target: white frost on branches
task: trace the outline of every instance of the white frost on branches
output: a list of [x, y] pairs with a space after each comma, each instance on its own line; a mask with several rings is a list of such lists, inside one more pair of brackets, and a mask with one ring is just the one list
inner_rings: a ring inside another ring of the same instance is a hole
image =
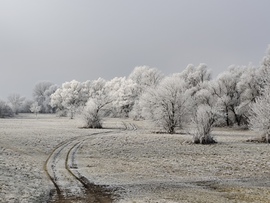
[[51, 106], [57, 108], [61, 111], [65, 110], [65, 109], [69, 111], [71, 120], [74, 116], [74, 115], [79, 108], [80, 106], [84, 106], [87, 101], [89, 97], [88, 84], [88, 82], [82, 83], [75, 80], [71, 80], [73, 81], [63, 83], [61, 88], [58, 88], [55, 93], [51, 95]]
[[251, 115], [249, 119], [250, 124], [250, 128], [257, 131], [262, 131], [262, 137], [266, 142], [270, 142], [269, 135], [270, 137], [270, 88], [268, 85], [268, 87], [264, 89], [264, 94], [256, 99], [256, 101], [251, 107], [251, 112], [250, 110]]
[[192, 120], [192, 123], [194, 128], [192, 133], [194, 137], [194, 143], [201, 144], [208, 144], [215, 143], [215, 141], [211, 135], [212, 126], [213, 126], [216, 120], [217, 113], [215, 109], [207, 105], [200, 105], [197, 109], [197, 110], [196, 114]]
[[152, 120], [158, 124], [158, 125], [163, 127], [168, 133], [175, 133], [175, 128], [177, 127], [181, 128], [185, 118], [188, 114], [188, 99], [185, 94], [185, 83], [178, 77], [168, 77], [163, 80], [156, 88], [151, 88], [146, 91], [141, 97], [142, 113], [145, 117]]

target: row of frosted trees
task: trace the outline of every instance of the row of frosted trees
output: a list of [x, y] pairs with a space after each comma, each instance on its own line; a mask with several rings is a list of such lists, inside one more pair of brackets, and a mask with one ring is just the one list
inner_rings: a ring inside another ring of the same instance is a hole
[[52, 83], [47, 81], [43, 81], [36, 84], [33, 90], [33, 100], [29, 100], [17, 93], [12, 94], [7, 97], [7, 102], [0, 100], [0, 117], [3, 118], [8, 117], [12, 117], [17, 114], [20, 113], [28, 113], [32, 112], [37, 113], [39, 112], [44, 113], [52, 113], [56, 110], [51, 106], [50, 102], [51, 100], [50, 96], [58, 89], [58, 86]]
[[270, 101], [270, 48], [269, 48], [259, 67], [247, 66], [230, 66], [227, 71], [220, 74], [216, 79], [212, 79], [211, 73], [206, 64], [199, 64], [198, 66], [188, 65], [184, 71], [168, 76], [164, 76], [158, 69], [145, 66], [136, 67], [128, 77], [118, 77], [108, 81], [101, 78], [93, 81], [78, 82], [74, 80], [63, 83], [60, 87], [50, 82], [41, 82], [35, 85], [33, 92], [33, 101], [27, 101], [18, 95], [12, 95], [8, 98], [9, 102], [9, 106], [2, 102], [0, 106], [0, 114], [8, 110], [3, 108], [10, 107], [16, 114], [23, 105], [23, 112], [31, 110], [33, 112], [53, 113], [55, 112], [60, 116], [70, 116], [70, 119], [79, 114], [83, 119], [85, 128], [102, 128], [102, 118], [106, 116], [115, 117], [130, 117], [134, 119], [150, 119], [169, 133], [174, 133], [178, 129], [182, 129], [188, 126], [192, 126], [189, 131], [194, 135], [194, 141], [197, 143], [210, 143], [215, 142], [210, 135], [212, 126], [239, 126], [254, 129], [258, 129], [263, 133], [262, 136], [265, 141], [269, 142], [268, 135], [270, 132], [270, 110], [269, 105]]
[[228, 70], [219, 75], [216, 79], [212, 79], [210, 71], [205, 64], [199, 64], [198, 66], [188, 65], [184, 71], [168, 76], [164, 76], [159, 70], [145, 66], [136, 67], [128, 77], [120, 77], [107, 81], [100, 78], [93, 81], [79, 82], [74, 80], [63, 84], [58, 88], [54, 88], [50, 97], [49, 105], [51, 109], [56, 109], [59, 115], [65, 115], [69, 114], [72, 119], [78, 112], [84, 119], [84, 126], [88, 128], [98, 128], [102, 127], [101, 121], [104, 116], [119, 117], [131, 117], [134, 119], [150, 119], [169, 133], [175, 133], [175, 130], [183, 128], [192, 124], [192, 131], [195, 143], [210, 143], [215, 142], [210, 135], [212, 126], [236, 126], [249, 127], [253, 129], [259, 129], [263, 131], [263, 136], [268, 142], [268, 137], [270, 126], [269, 97], [270, 71], [270, 47], [262, 62], [260, 67], [246, 66], [230, 66]]

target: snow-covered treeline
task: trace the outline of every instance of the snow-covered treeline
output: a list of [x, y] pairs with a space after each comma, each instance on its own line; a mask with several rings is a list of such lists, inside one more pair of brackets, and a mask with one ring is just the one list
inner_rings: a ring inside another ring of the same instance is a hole
[[[266, 102], [264, 98], [269, 96], [270, 66], [270, 47], [262, 62], [260, 67], [246, 66], [231, 66], [224, 72], [219, 75], [216, 79], [212, 79], [211, 73], [206, 64], [199, 64], [198, 66], [188, 65], [184, 71], [168, 76], [164, 76], [158, 69], [145, 66], [136, 67], [128, 77], [115, 78], [108, 81], [100, 78], [93, 81], [79, 82], [74, 80], [63, 84], [57, 90], [54, 85], [50, 87], [50, 108], [55, 110], [61, 115], [65, 115], [69, 114], [71, 118], [78, 113], [82, 115], [85, 119], [85, 127], [101, 127], [101, 120], [103, 116], [122, 117], [131, 117], [135, 119], [149, 119], [153, 121], [170, 133], [174, 133], [176, 128], [181, 128], [186, 124], [194, 123], [198, 125], [204, 125], [229, 126], [251, 126], [255, 129], [255, 118], [259, 114], [254, 111], [258, 108], [259, 103]], [[43, 109], [49, 108], [47, 100], [41, 98], [44, 104]], [[197, 126], [197, 131], [204, 129]]]
[[63, 83], [51, 96], [51, 107], [56, 109], [57, 113], [60, 115], [69, 115], [72, 119], [75, 114], [80, 114], [86, 119], [85, 127], [101, 127], [100, 121], [103, 116], [122, 117], [128, 117], [133, 108], [135, 103], [137, 102], [144, 91], [149, 88], [154, 87], [162, 80], [163, 76], [157, 69], [144, 66], [136, 67], [132, 73], [127, 77], [118, 77], [108, 81], [101, 78], [91, 81], [81, 82], [73, 80], [72, 81]]
[[[0, 117], [11, 116], [19, 112], [52, 113], [56, 112], [60, 116], [70, 116], [71, 119], [77, 114], [83, 118], [84, 122], [84, 127], [93, 128], [98, 128], [102, 127], [102, 119], [104, 116], [117, 117], [130, 117], [134, 119], [150, 119], [169, 133], [174, 133], [176, 129], [182, 128], [192, 123], [195, 128], [196, 139], [203, 143], [206, 138], [204, 136], [210, 134], [212, 126], [242, 126], [265, 131], [263, 136], [267, 137], [270, 132], [269, 120], [270, 116], [268, 105], [269, 105], [270, 85], [270, 45], [259, 67], [247, 66], [240, 66], [232, 65], [226, 71], [222, 73], [216, 78], [212, 79], [211, 73], [206, 64], [200, 64], [197, 66], [189, 65], [181, 72], [166, 76], [157, 69], [146, 66], [135, 67], [135, 68], [128, 77], [117, 77], [107, 81], [101, 78], [91, 81], [80, 82], [74, 80], [63, 83], [60, 87], [50, 82], [40, 82], [36, 84], [33, 90], [33, 101], [29, 101], [17, 94], [10, 95], [7, 102], [0, 101]], [[200, 139], [200, 134], [203, 135]]]

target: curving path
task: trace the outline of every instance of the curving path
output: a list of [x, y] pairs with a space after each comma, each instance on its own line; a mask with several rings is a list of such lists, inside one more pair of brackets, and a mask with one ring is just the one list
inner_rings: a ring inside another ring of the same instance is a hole
[[59, 203], [66, 202], [66, 203], [73, 202], [92, 202], [109, 203], [113, 201], [111, 193], [105, 186], [101, 186], [91, 183], [83, 176], [79, 173], [76, 162], [75, 155], [78, 149], [83, 145], [84, 141], [91, 138], [91, 136], [99, 134], [109, 133], [112, 131], [105, 131], [107, 132], [96, 133], [92, 133], [91, 135], [72, 138], [63, 142], [56, 146], [47, 159], [44, 166], [44, 169], [56, 189], [51, 191], [51, 198], [50, 202], [55, 202]]

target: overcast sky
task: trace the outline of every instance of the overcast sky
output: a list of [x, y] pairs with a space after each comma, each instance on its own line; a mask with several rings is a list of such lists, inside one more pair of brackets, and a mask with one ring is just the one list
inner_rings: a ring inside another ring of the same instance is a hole
[[245, 65], [251, 64], [258, 65], [262, 58], [270, 41], [270, 0], [265, 0], [0, 0], [0, 98], [5, 100], [9, 94], [18, 93], [32, 99], [32, 89], [37, 82], [46, 80], [60, 85], [64, 82], [74, 79], [80, 81], [92, 80], [102, 77], [106, 79], [129, 75], [135, 66], [146, 65], [157, 68], [166, 74], [170, 74], [182, 71], [190, 63], [197, 65], [201, 63], [206, 63], [215, 76], [225, 70], [230, 64]]

